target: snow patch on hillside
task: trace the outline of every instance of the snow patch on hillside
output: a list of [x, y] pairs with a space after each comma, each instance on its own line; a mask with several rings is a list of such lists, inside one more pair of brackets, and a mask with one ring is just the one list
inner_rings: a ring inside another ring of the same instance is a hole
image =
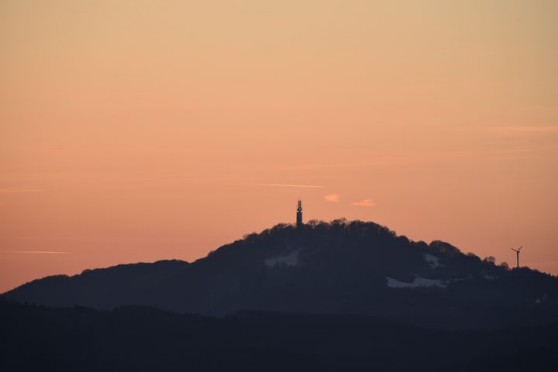
[[424, 253], [424, 258], [426, 262], [427, 262], [432, 269], [436, 269], [438, 267], [443, 266], [443, 265], [439, 263], [439, 258], [433, 255]]
[[266, 266], [271, 267], [275, 267], [276, 265], [297, 266], [299, 263], [298, 256], [300, 251], [296, 250], [285, 256], [279, 256], [267, 259], [264, 262]]
[[411, 283], [399, 281], [390, 277], [386, 277], [387, 282], [387, 286], [391, 288], [407, 288], [430, 287], [434, 287], [445, 288], [447, 287], [447, 283], [441, 280], [434, 279], [430, 279], [419, 277], [415, 277], [414, 281]]

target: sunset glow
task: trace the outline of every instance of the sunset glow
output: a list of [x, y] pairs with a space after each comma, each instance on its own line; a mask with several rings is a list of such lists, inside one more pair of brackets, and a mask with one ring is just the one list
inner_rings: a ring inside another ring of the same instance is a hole
[[509, 248], [524, 245], [521, 264], [558, 275], [558, 73], [558, 2], [550, 0], [416, 1], [347, 1], [325, 0], [270, 1], [9, 0], [0, 2], [0, 130], [0, 293], [38, 277], [125, 263], [175, 258], [192, 261], [227, 243], [282, 222], [294, 223], [297, 199], [304, 202], [304, 220], [361, 219], [382, 224], [414, 240], [444, 240], [467, 252], [513, 264], [516, 255]]

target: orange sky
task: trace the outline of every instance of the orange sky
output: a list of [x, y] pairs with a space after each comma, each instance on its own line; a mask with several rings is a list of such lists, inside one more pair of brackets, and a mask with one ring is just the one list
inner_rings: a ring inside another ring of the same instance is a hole
[[524, 244], [522, 263], [558, 275], [558, 72], [558, 2], [553, 0], [381, 1], [285, 0], [281, 1], [3, 0], [0, 7], [0, 292], [37, 277], [123, 263], [171, 258], [194, 260], [220, 245], [281, 222], [294, 222], [297, 198], [303, 198], [306, 220], [340, 218], [372, 220], [416, 240], [443, 239], [475, 254], [513, 263], [516, 255], [509, 249]]

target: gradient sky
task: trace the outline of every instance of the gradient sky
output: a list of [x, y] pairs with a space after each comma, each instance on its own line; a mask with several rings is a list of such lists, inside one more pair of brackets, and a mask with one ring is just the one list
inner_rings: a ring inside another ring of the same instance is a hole
[[303, 199], [306, 220], [343, 218], [375, 221], [415, 240], [445, 240], [466, 251], [514, 264], [515, 254], [509, 249], [523, 244], [522, 263], [558, 275], [558, 21], [558, 2], [553, 0], [342, 1], [322, 0], [243, 1], [97, 0], [1, 0], [0, 11], [0, 292], [38, 277], [124, 263], [174, 258], [193, 260], [226, 243], [281, 222], [294, 222], [297, 198]]

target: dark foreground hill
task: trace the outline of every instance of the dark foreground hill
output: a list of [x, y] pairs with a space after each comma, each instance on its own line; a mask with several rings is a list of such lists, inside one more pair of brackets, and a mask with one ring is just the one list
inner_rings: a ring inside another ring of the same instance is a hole
[[556, 337], [558, 326], [534, 327], [476, 331], [429, 330], [398, 324], [367, 316], [349, 315], [321, 315], [242, 312], [218, 318], [195, 315], [179, 315], [151, 308], [127, 307], [106, 311], [78, 308], [59, 309], [11, 303], [0, 301], [0, 370], [5, 371], [247, 371], [468, 371], [558, 371], [558, 343]]
[[242, 310], [324, 314], [364, 314], [425, 326], [451, 328], [477, 328], [558, 324], [558, 278], [525, 268], [511, 270], [470, 254], [465, 254], [447, 243], [436, 241], [430, 243], [414, 242], [374, 223], [368, 222], [336, 220], [330, 223], [316, 222], [297, 229], [289, 225], [280, 225], [222, 247], [196, 262], [164, 261], [151, 264], [123, 265], [107, 269], [90, 270], [73, 277], [59, 276], [33, 281], [5, 294], [7, 299], [53, 306], [85, 306], [101, 309], [111, 309], [125, 305], [152, 306], [176, 312], [212, 315], [224, 315]]
[[11, 303], [0, 301], [0, 371], [220, 371], [224, 370], [247, 371], [356, 371], [364, 370], [395, 371], [555, 371], [558, 367], [558, 344], [556, 340], [557, 326], [517, 328], [477, 331], [456, 331], [430, 330], [394, 323], [371, 317], [354, 315], [320, 315], [241, 312], [222, 318], [174, 314], [151, 308], [127, 307], [104, 311], [81, 308], [58, 309]]

